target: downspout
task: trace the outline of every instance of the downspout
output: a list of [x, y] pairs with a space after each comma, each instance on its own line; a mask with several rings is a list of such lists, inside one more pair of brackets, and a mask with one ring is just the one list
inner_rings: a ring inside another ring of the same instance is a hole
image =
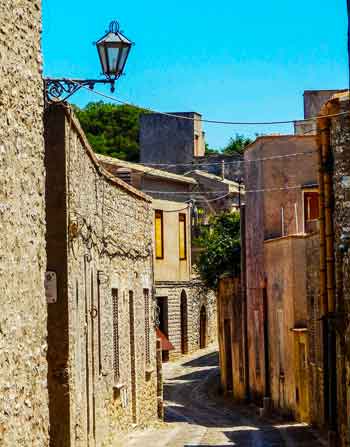
[[324, 193], [322, 198], [323, 204], [323, 213], [324, 225], [321, 236], [321, 257], [322, 265], [319, 266], [325, 270], [325, 282], [322, 283], [322, 292], [321, 297], [323, 300], [322, 307], [325, 312], [323, 316], [324, 324], [324, 352], [325, 374], [325, 399], [326, 419], [328, 423], [329, 445], [336, 445], [337, 431], [337, 391], [336, 362], [336, 337], [334, 324], [335, 312], [335, 272], [334, 249], [333, 210], [333, 180], [332, 176], [333, 170], [333, 163], [330, 145], [330, 120], [321, 118], [318, 123], [321, 136], [320, 144], [321, 154], [322, 188]]
[[249, 361], [248, 338], [248, 317], [247, 294], [247, 287], [246, 264], [246, 239], [245, 216], [246, 216], [245, 209], [245, 205], [241, 203], [240, 207], [241, 243], [241, 288], [243, 308], [243, 332], [244, 354], [245, 387], [245, 392], [246, 400], [249, 401], [250, 399], [249, 368]]
[[323, 397], [324, 401], [324, 419], [326, 423], [329, 417], [328, 414], [328, 393], [329, 389], [328, 384], [329, 380], [328, 373], [328, 359], [326, 322], [325, 318], [328, 312], [327, 291], [326, 265], [325, 220], [325, 201], [324, 182], [323, 169], [322, 148], [322, 144], [320, 132], [321, 125], [320, 120], [318, 120], [317, 139], [317, 144], [318, 166], [319, 171], [318, 175], [319, 189], [319, 223], [320, 245], [320, 264], [319, 268], [320, 272], [319, 283], [319, 309], [321, 309], [321, 316], [323, 340], [323, 351], [322, 355], [323, 359], [324, 389]]

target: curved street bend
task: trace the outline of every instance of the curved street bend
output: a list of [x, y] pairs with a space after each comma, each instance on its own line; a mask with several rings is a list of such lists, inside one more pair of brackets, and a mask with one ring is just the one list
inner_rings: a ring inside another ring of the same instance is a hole
[[126, 436], [122, 441], [122, 447], [224, 447], [228, 446], [251, 447], [295, 447], [322, 446], [326, 444], [311, 428], [304, 424], [283, 421], [279, 419], [264, 419], [256, 416], [254, 409], [249, 406], [235, 406], [217, 393], [219, 380], [218, 353], [215, 349], [209, 348], [193, 355], [184, 357], [176, 362], [163, 364], [165, 409], [165, 423], [155, 427], [142, 430], [136, 430]]

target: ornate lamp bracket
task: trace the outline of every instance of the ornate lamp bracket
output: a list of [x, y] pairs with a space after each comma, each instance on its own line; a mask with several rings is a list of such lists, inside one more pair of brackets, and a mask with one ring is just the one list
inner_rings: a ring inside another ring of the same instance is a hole
[[50, 78], [45, 78], [44, 82], [45, 100], [46, 104], [55, 103], [59, 103], [65, 101], [84, 86], [90, 89], [94, 88], [95, 84], [111, 84], [111, 92], [113, 93], [115, 89], [114, 85], [116, 80], [115, 78], [100, 79], [96, 80], [90, 79], [84, 80], [80, 79]]

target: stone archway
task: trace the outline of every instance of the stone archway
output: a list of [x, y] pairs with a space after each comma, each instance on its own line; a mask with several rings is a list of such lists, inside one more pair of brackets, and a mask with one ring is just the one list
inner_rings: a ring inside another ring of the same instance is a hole
[[187, 354], [188, 352], [188, 315], [187, 296], [185, 291], [183, 290], [181, 293], [180, 315], [181, 321], [181, 350], [182, 354]]
[[202, 305], [200, 312], [200, 348], [202, 349], [206, 347], [207, 343], [207, 314], [205, 305]]

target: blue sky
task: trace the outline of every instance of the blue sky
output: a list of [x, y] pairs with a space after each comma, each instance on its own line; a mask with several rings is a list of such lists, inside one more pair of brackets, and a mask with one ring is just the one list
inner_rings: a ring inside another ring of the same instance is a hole
[[[118, 82], [115, 94], [118, 98], [162, 111], [198, 111], [207, 119], [246, 121], [290, 120], [302, 117], [302, 92], [308, 89], [346, 88], [348, 81], [346, 0], [257, 0], [243, 1], [229, 0], [173, 1], [168, 3], [160, 0], [125, 2], [80, 0], [43, 0], [43, 38], [44, 70], [45, 76], [57, 76], [91, 78], [100, 77], [100, 68], [96, 50], [92, 43], [102, 36], [110, 21], [117, 18], [126, 36], [135, 42], [126, 67], [126, 75]], [[287, 133], [292, 129], [288, 126], [265, 127], [206, 125], [207, 142], [213, 147], [222, 147], [235, 132], [247, 134], [276, 132]], [[73, 101], [81, 106], [100, 98], [86, 91], [76, 95]], [[109, 93], [108, 86], [99, 87], [105, 93]]]

